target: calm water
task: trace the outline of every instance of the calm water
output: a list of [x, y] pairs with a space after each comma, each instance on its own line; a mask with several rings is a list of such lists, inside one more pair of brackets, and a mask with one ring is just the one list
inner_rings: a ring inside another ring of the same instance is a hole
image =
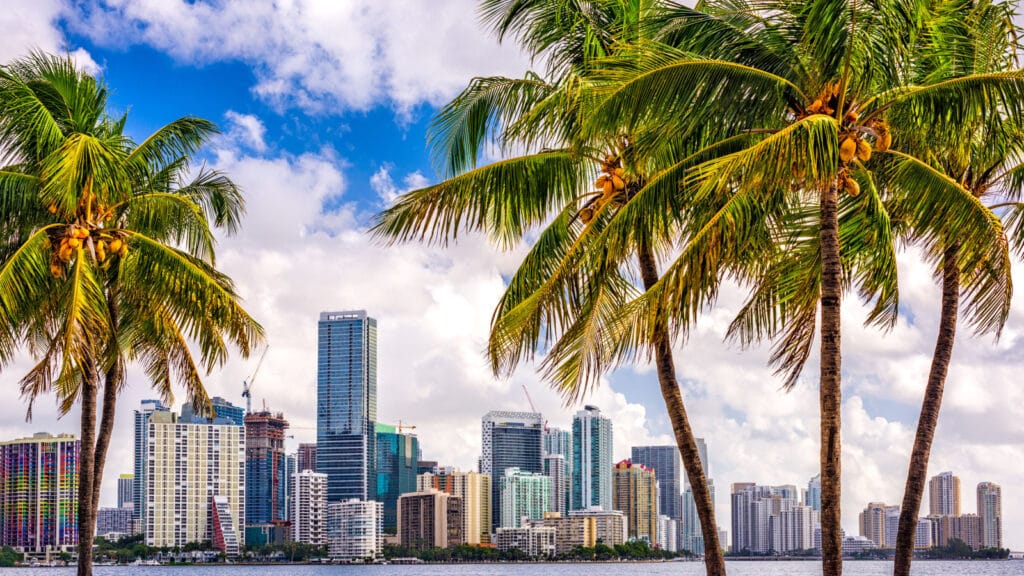
[[[620, 576], [704, 576], [703, 564], [693, 562], [674, 562], [670, 563], [546, 564], [449, 565], [415, 566], [407, 565], [367, 566], [277, 566], [143, 567], [95, 567], [95, 576], [446, 576]], [[914, 576], [1024, 576], [1024, 560], [1010, 560], [1006, 561], [948, 562], [941, 561], [915, 562], [913, 572]], [[778, 562], [737, 562], [727, 563], [729, 576], [813, 576], [821, 574], [820, 563], [808, 561]], [[892, 574], [892, 562], [859, 561], [844, 563], [844, 576], [888, 576]], [[32, 568], [0, 569], [0, 576], [24, 576], [35, 573], [41, 576], [74, 576], [74, 568]]]

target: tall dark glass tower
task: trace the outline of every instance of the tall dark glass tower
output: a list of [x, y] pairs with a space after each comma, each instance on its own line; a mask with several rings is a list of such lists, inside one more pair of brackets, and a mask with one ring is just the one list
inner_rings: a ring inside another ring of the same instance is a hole
[[680, 500], [682, 477], [681, 462], [678, 447], [674, 445], [662, 445], [660, 446], [636, 446], [631, 448], [631, 459], [634, 464], [638, 464], [654, 470], [658, 485], [658, 493], [660, 513], [678, 521], [682, 519]]
[[397, 523], [398, 499], [402, 494], [416, 492], [417, 484], [417, 470], [420, 453], [418, 439], [415, 435], [401, 433], [399, 427], [377, 423], [376, 428], [377, 456], [377, 480], [375, 500], [383, 504], [383, 528], [387, 534], [397, 533]]
[[486, 414], [482, 420], [482, 444], [481, 473], [491, 476], [492, 498], [492, 529], [502, 525], [501, 510], [500, 480], [507, 468], [517, 467], [524, 472], [543, 473], [543, 419], [540, 413], [493, 411]]
[[376, 496], [376, 442], [375, 427], [377, 416], [377, 322], [363, 311], [321, 312], [318, 327], [318, 387], [317, 410], [317, 445], [316, 464], [318, 472], [327, 474], [327, 501], [334, 502], [348, 499], [371, 500]]

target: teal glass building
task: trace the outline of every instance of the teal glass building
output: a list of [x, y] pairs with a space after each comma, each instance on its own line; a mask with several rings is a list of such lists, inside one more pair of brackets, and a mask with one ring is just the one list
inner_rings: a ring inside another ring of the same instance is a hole
[[383, 503], [383, 529], [386, 533], [393, 534], [397, 532], [398, 499], [402, 494], [416, 492], [417, 485], [416, 481], [420, 451], [418, 439], [415, 435], [400, 433], [396, 426], [386, 425], [378, 423], [376, 427], [376, 501]]

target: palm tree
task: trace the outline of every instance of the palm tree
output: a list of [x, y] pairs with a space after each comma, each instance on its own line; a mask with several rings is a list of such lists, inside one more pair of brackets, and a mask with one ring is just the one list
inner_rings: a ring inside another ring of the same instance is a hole
[[[4, 149], [0, 177], [0, 210], [4, 210], [0, 247], [0, 364], [25, 347], [38, 362], [21, 381], [22, 394], [31, 404], [39, 395], [55, 390], [62, 415], [80, 402], [81, 426], [78, 497], [79, 575], [91, 574], [93, 537], [104, 461], [113, 428], [117, 394], [122, 387], [125, 361], [140, 361], [157, 389], [169, 400], [171, 381], [181, 381], [193, 403], [204, 410], [211, 407], [200, 376], [225, 360], [230, 344], [245, 353], [262, 339], [262, 330], [240, 306], [230, 279], [215, 269], [213, 227], [235, 230], [243, 205], [237, 187], [221, 174], [200, 169], [190, 181], [190, 159], [216, 130], [209, 122], [189, 117], [170, 123], [137, 145], [123, 133], [127, 117], [111, 118], [106, 113], [106, 87], [74, 66], [69, 58], [35, 54], [0, 69], [0, 148]], [[97, 434], [98, 387], [104, 386], [102, 418]], [[198, 359], [190, 351], [190, 341], [198, 347]]]
[[913, 117], [946, 139], [966, 120], [991, 118], [1001, 109], [1016, 110], [1024, 83], [1021, 71], [962, 75], [940, 79], [915, 77], [912, 58], [922, 22], [929, 17], [927, 2], [893, 0], [871, 3], [844, 0], [751, 2], [703, 2], [695, 9], [675, 5], [666, 13], [662, 37], [674, 40], [674, 48], [656, 44], [640, 45], [629, 65], [614, 63], [604, 72], [608, 92], [590, 118], [590, 131], [661, 123], [665, 139], [701, 129], [719, 130], [723, 138], [736, 133], [726, 124], [743, 115], [752, 127], [739, 131], [759, 136], [739, 151], [718, 155], [691, 170], [685, 179], [693, 193], [687, 204], [699, 208], [688, 228], [696, 231], [658, 283], [643, 295], [631, 316], [639, 323], [661, 310], [681, 326], [691, 318], [703, 284], [695, 281], [720, 254], [707, 254], [767, 223], [777, 248], [770, 260], [730, 273], [752, 286], [751, 298], [732, 326], [731, 334], [745, 344], [763, 338], [777, 338], [772, 360], [790, 388], [798, 380], [816, 337], [820, 340], [819, 393], [821, 419], [822, 541], [824, 574], [841, 575], [841, 379], [840, 308], [844, 292], [855, 289], [874, 306], [867, 321], [886, 327], [895, 321], [898, 303], [893, 229], [887, 204], [898, 199], [911, 207], [925, 236], [956, 230], [961, 242], [957, 260], [969, 270], [982, 269], [996, 259], [989, 247], [1002, 232], [1001, 224], [962, 186], [936, 186], [942, 176], [927, 162], [889, 148], [902, 137], [888, 118]]
[[[922, 240], [938, 266], [937, 276], [941, 278], [942, 290], [938, 336], [926, 386], [909, 465], [896, 542], [894, 572], [895, 576], [909, 576], [919, 512], [923, 496], [930, 452], [939, 415], [945, 382], [953, 350], [958, 319], [962, 303], [976, 334], [992, 332], [998, 335], [1008, 316], [1011, 295], [1009, 245], [1005, 235], [994, 236], [990, 266], [980, 269], [961, 269], [958, 260], [960, 244], [955, 234], [941, 234], [933, 237], [916, 238], [915, 231], [921, 224], [910, 211], [907, 219], [909, 240]], [[993, 118], [986, 122], [965, 123], [955, 138], [936, 145], [926, 125], [915, 132], [912, 119], [908, 119], [909, 147], [925, 157], [951, 182], [965, 189], [981, 202], [997, 203], [994, 209], [1005, 212], [1020, 250], [1021, 205], [1017, 203], [1024, 185], [1024, 133], [1018, 119], [1011, 116]], [[924, 48], [919, 68], [922, 74], [951, 77], [964, 74], [983, 74], [1007, 70], [1013, 66], [1016, 30], [1012, 20], [1012, 8], [1004, 3], [983, 3], [952, 6], [950, 11], [929, 21], [930, 37], [938, 39]]]
[[[618, 44], [647, 35], [646, 23], [655, 8], [652, 2], [611, 0], [597, 2], [484, 0], [480, 9], [501, 37], [513, 34], [531, 55], [548, 63], [545, 75], [530, 73], [523, 79], [479, 78], [438, 114], [430, 135], [434, 158], [448, 178], [440, 184], [408, 193], [380, 216], [373, 233], [390, 241], [414, 239], [442, 243], [456, 239], [460, 231], [485, 231], [501, 245], [513, 245], [534, 227], [547, 224], [513, 277], [493, 316], [489, 353], [496, 375], [506, 375], [541, 350], [547, 351], [541, 370], [570, 402], [586, 393], [606, 371], [646, 350], [653, 358], [677, 442], [694, 495], [704, 537], [707, 574], [726, 574], [707, 482], [676, 377], [667, 323], [649, 339], [630, 346], [609, 338], [619, 310], [639, 294], [629, 275], [637, 274], [644, 289], [658, 281], [657, 253], [668, 249], [679, 210], [671, 200], [681, 173], [701, 157], [692, 154], [701, 147], [701, 133], [694, 133], [685, 143], [646, 149], [646, 128], [627, 132], [611, 129], [581, 139], [579, 132], [587, 106], [587, 72], [596, 60], [613, 56]], [[477, 168], [477, 154], [488, 137], [494, 133], [507, 148], [525, 147], [530, 153]], [[589, 184], [600, 167], [596, 193]], [[634, 205], [639, 197], [649, 204]], [[661, 201], [654, 212], [647, 209]]]

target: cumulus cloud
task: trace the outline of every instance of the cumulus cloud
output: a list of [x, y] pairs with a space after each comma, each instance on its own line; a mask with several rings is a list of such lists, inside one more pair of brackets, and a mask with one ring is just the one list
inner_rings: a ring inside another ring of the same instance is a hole
[[384, 98], [404, 113], [421, 102], [439, 103], [457, 91], [474, 75], [520, 74], [529, 63], [512, 45], [499, 46], [478, 23], [475, 0], [360, 2], [337, 2], [330, 0], [296, 0], [291, 2], [255, 3], [172, 0], [106, 0], [96, 5], [75, 7], [68, 15], [69, 25], [101, 44], [147, 43], [191, 64], [235, 59], [252, 65], [257, 77], [253, 93], [281, 109], [293, 106], [316, 112], [371, 108]]
[[258, 153], [266, 151], [267, 146], [264, 140], [266, 129], [264, 124], [260, 118], [250, 114], [243, 114], [230, 110], [224, 114], [229, 124], [228, 138]]
[[52, 53], [68, 53], [82, 70], [94, 75], [101, 73], [101, 67], [84, 48], [70, 48], [57, 24], [63, 15], [64, 3], [59, 0], [19, 0], [5, 5], [0, 19], [4, 32], [0, 37], [0, 63], [6, 63], [16, 58], [27, 55], [32, 49]]

